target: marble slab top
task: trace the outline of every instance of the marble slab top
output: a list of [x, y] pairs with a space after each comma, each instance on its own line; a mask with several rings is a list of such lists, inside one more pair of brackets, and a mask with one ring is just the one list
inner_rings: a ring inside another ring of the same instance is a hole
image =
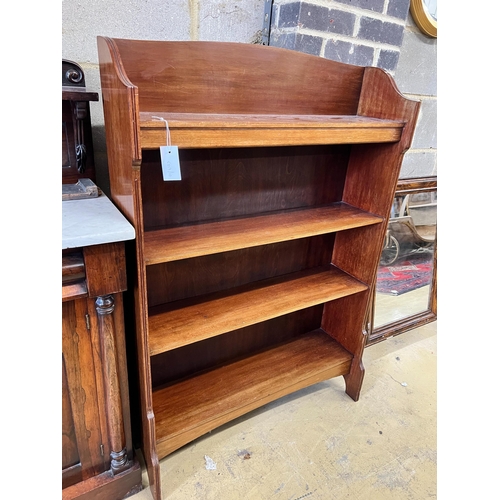
[[62, 249], [68, 249], [135, 239], [135, 231], [133, 227], [106, 195], [100, 193], [99, 197], [76, 200], [62, 201]]

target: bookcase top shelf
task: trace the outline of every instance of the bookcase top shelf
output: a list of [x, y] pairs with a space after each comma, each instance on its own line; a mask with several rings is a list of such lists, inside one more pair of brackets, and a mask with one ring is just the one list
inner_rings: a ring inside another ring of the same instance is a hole
[[166, 120], [170, 133], [171, 144], [181, 148], [212, 147], [265, 146], [369, 143], [394, 142], [400, 140], [404, 123], [400, 121], [379, 119], [355, 115], [308, 115], [286, 114], [234, 114], [166, 113], [140, 112], [140, 137], [141, 147], [145, 149], [154, 149], [166, 144]]

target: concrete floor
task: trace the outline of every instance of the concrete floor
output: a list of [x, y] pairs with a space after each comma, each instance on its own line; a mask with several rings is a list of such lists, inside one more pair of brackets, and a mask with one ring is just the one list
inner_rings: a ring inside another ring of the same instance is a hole
[[[437, 490], [437, 464], [436, 423], [437, 419], [436, 374], [437, 321], [366, 348], [364, 359], [366, 372], [359, 402], [354, 402], [345, 394], [343, 378], [331, 379], [295, 393], [263, 407], [218, 429], [175, 452], [160, 462], [163, 500], [201, 499], [206, 500], [297, 500], [302, 499], [405, 500], [435, 498]], [[131, 500], [152, 500], [145, 472], [142, 477], [146, 489], [133, 496]]]

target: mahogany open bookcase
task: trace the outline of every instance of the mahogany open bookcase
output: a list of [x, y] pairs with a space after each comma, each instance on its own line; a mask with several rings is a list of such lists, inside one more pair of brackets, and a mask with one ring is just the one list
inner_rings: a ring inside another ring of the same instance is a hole
[[[333, 377], [344, 376], [348, 396], [358, 400], [364, 372], [362, 357], [365, 341], [363, 323], [376, 271], [402, 159], [412, 140], [420, 103], [401, 96], [391, 76], [379, 68], [353, 66], [284, 49], [239, 43], [144, 41], [98, 37], [98, 44], [111, 194], [113, 200], [134, 226], [137, 238], [131, 256], [134, 267], [135, 334], [142, 434], [141, 444], [154, 499], [161, 499], [158, 460], [218, 426], [289, 393]], [[160, 147], [167, 145], [167, 122], [171, 145], [178, 147], [182, 180], [163, 180]]]

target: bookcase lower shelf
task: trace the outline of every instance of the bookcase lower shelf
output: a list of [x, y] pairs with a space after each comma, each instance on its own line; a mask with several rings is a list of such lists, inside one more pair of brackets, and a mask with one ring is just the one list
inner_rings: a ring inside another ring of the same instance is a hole
[[153, 407], [156, 420], [156, 438], [157, 452], [160, 459], [186, 444], [221, 425], [250, 411], [286, 395], [324, 380], [349, 373], [353, 356], [326, 333], [319, 329], [286, 342], [231, 363], [186, 379], [153, 392]]
[[334, 266], [329, 266], [324, 268], [308, 270], [283, 277], [278, 277], [240, 287], [237, 292], [212, 294], [210, 298], [200, 301], [196, 300], [180, 301], [182, 306], [155, 315], [151, 314], [154, 308], [150, 310], [149, 322], [150, 336], [150, 354], [154, 355], [247, 326], [264, 321], [299, 310], [361, 292], [367, 289], [366, 285], [343, 272]]

